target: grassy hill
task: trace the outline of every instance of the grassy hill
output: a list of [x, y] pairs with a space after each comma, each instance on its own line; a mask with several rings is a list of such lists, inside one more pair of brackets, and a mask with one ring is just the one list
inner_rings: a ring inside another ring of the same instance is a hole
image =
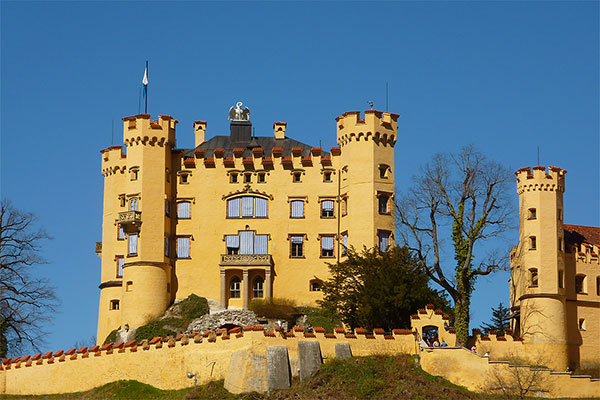
[[234, 395], [224, 390], [222, 381], [212, 382], [194, 389], [185, 389], [174, 391], [163, 391], [136, 381], [119, 381], [85, 392], [45, 396], [6, 396], [6, 399], [93, 400], [113, 399], [118, 400], [132, 399], [173, 400], [203, 399], [212, 400], [250, 400], [313, 399], [331, 400], [372, 399], [485, 399], [490, 397], [470, 392], [443, 379], [429, 375], [416, 366], [412, 358], [406, 355], [390, 356], [359, 357], [346, 360], [333, 359], [326, 362], [322, 367], [311, 379], [304, 382], [294, 381], [291, 389], [264, 394], [252, 393], [240, 395]]

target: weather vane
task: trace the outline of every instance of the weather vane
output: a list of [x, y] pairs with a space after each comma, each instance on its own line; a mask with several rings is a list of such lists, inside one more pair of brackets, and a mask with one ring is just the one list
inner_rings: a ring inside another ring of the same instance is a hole
[[235, 108], [232, 106], [229, 111], [229, 115], [228, 120], [232, 120], [237, 121], [244, 120], [248, 121], [250, 118], [250, 111], [248, 107], [242, 108], [243, 103], [241, 102], [237, 102]]

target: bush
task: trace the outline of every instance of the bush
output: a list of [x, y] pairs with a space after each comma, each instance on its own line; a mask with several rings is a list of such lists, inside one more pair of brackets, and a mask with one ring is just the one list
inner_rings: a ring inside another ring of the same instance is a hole
[[270, 301], [258, 299], [253, 299], [249, 305], [249, 310], [253, 311], [257, 316], [261, 316], [266, 318], [286, 320], [292, 320], [299, 314], [294, 301], [289, 299], [273, 299]]
[[321, 308], [307, 308], [303, 310], [307, 317], [306, 323], [311, 325], [314, 327], [323, 327], [327, 333], [333, 333], [334, 328], [341, 325], [339, 318], [328, 310]]
[[154, 337], [159, 336], [163, 337], [176, 335], [176, 332], [164, 328], [164, 321], [154, 321], [142, 326], [137, 328], [135, 334], [134, 339], [138, 341], [145, 339], [151, 339]]
[[103, 343], [103, 344], [114, 343], [116, 339], [117, 333], [120, 328], [120, 327], [110, 332]]

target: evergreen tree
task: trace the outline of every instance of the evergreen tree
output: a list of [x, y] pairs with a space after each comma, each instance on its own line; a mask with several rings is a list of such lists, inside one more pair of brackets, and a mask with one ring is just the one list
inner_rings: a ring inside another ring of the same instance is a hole
[[324, 299], [320, 303], [323, 308], [337, 313], [342, 321], [354, 328], [358, 327], [394, 329], [393, 328], [410, 328], [410, 316], [426, 304], [432, 303], [446, 311], [451, 309], [444, 295], [428, 286], [429, 280], [426, 273], [418, 266], [416, 261], [407, 248], [398, 246], [382, 253], [376, 248], [370, 249], [364, 248], [360, 253], [352, 248], [348, 248], [346, 261], [329, 265], [331, 277], [328, 281], [321, 282]]
[[499, 336], [504, 335], [504, 331], [510, 327], [509, 322], [510, 312], [509, 308], [503, 306], [502, 302], [500, 302], [498, 308], [492, 308], [492, 317], [490, 323], [483, 323], [481, 327], [482, 332], [487, 335], [492, 330], [497, 330]]

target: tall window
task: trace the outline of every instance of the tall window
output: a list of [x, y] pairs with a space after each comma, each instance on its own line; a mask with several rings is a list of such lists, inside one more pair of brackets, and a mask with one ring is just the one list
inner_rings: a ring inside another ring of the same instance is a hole
[[346, 255], [347, 251], [348, 243], [348, 233], [343, 233], [342, 238], [342, 256]]
[[291, 213], [290, 217], [293, 218], [304, 218], [304, 201], [302, 200], [293, 200], [290, 202], [291, 206]]
[[560, 289], [564, 288], [564, 272], [561, 270], [559, 270], [558, 273], [558, 286]]
[[537, 243], [536, 242], [536, 237], [534, 236], [530, 236], [529, 239], [530, 243], [528, 244], [530, 245], [529, 250], [536, 250]]
[[379, 214], [387, 214], [389, 213], [388, 209], [389, 197], [388, 195], [383, 195], [383, 194], [378, 196], [378, 206]]
[[323, 200], [321, 203], [321, 217], [324, 218], [333, 218], [334, 216], [334, 201], [332, 200]]
[[166, 257], [170, 257], [170, 241], [168, 236], [166, 235], [165, 234], [164, 243], [165, 251], [165, 255]]
[[304, 256], [303, 245], [304, 237], [299, 235], [297, 236], [291, 236], [290, 239], [291, 244], [290, 255], [291, 258], [303, 258]]
[[137, 255], [138, 245], [138, 235], [136, 234], [129, 234], [128, 237], [128, 255], [131, 256]]
[[537, 219], [537, 215], [536, 208], [529, 208], [528, 211], [528, 219], [531, 220], [535, 220]]
[[530, 287], [538, 287], [538, 272], [537, 268], [531, 268], [530, 270], [529, 268], [530, 276]]
[[165, 200], [165, 215], [170, 217], [170, 201], [166, 199]]
[[253, 297], [256, 298], [262, 298], [264, 295], [263, 287], [264, 285], [264, 280], [263, 278], [259, 276], [254, 279], [253, 284]]
[[117, 278], [121, 278], [123, 276], [123, 272], [124, 258], [122, 255], [118, 255], [114, 258], [116, 258], [116, 262], [117, 268], [116, 276]]
[[129, 210], [132, 211], [138, 211], [138, 198], [136, 197], [134, 197], [129, 200]]
[[268, 200], [260, 197], [250, 196], [245, 196], [227, 200], [227, 218], [267, 218], [268, 214]]
[[190, 237], [178, 237], [177, 240], [177, 258], [190, 258]]
[[226, 244], [227, 254], [233, 255], [238, 254], [239, 254], [240, 242], [240, 236], [238, 235], [227, 235], [226, 238]]
[[576, 293], [583, 294], [581, 293], [586, 293], [585, 282], [585, 275], [577, 275], [575, 278], [575, 289]]
[[119, 224], [118, 229], [118, 235], [117, 239], [120, 240], [124, 240], [125, 238], [125, 233], [121, 224], [120, 226]]
[[240, 298], [241, 296], [241, 281], [239, 277], [235, 276], [230, 280], [230, 298]]
[[326, 258], [334, 257], [334, 237], [332, 236], [322, 236], [321, 239], [321, 257]]
[[264, 255], [268, 254], [268, 235], [258, 235], [253, 231], [240, 231], [238, 235], [226, 235], [226, 246], [227, 254], [247, 254]]
[[390, 232], [384, 231], [379, 231], [378, 234], [378, 240], [379, 250], [383, 252], [387, 252], [389, 247], [389, 242]]
[[177, 213], [178, 219], [188, 219], [191, 217], [191, 213], [190, 209], [192, 204], [188, 201], [182, 201], [177, 203]]

